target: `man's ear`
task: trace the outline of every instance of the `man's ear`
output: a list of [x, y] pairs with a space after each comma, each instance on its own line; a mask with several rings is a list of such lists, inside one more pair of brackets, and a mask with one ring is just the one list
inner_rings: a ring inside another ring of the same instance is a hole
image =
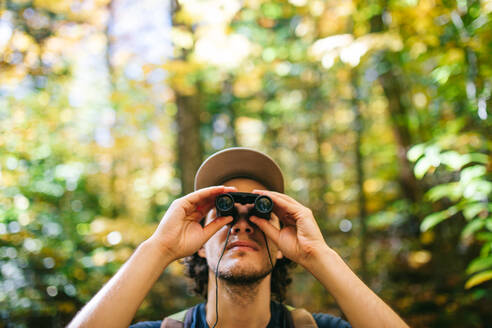
[[203, 246], [197, 251], [199, 252], [197, 252], [200, 257], [205, 258], [206, 258], [206, 255], [204, 247]]
[[281, 251], [279, 250], [277, 250], [277, 254], [276, 259], [279, 260], [283, 258], [283, 255]]

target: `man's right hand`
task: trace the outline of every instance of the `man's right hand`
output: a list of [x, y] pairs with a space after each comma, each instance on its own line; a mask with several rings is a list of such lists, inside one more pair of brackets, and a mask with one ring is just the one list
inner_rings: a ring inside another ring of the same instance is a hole
[[175, 260], [194, 253], [216, 232], [222, 227], [232, 221], [232, 217], [221, 217], [212, 221], [205, 227], [201, 227], [200, 220], [214, 207], [216, 196], [222, 193], [236, 191], [235, 188], [219, 186], [201, 189], [174, 201], [167, 211], [153, 235], [139, 246], [135, 252], [125, 264], [76, 316], [69, 325], [70, 328], [87, 327], [128, 327], [138, 308], [154, 283], [168, 264]]
[[200, 247], [220, 229], [234, 219], [231, 216], [225, 217], [219, 217], [209, 223], [209, 224], [203, 228], [200, 222], [215, 205], [215, 200], [218, 195], [224, 193], [237, 191], [235, 187], [215, 186], [198, 190], [173, 201], [169, 208], [162, 219], [158, 227], [148, 241], [157, 245], [165, 257], [175, 260], [191, 255], [200, 249]]

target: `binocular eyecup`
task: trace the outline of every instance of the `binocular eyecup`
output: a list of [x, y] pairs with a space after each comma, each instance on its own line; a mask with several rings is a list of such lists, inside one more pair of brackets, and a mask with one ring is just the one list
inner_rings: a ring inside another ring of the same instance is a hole
[[217, 216], [232, 216], [235, 222], [238, 217], [238, 213], [234, 203], [247, 204], [254, 204], [254, 206], [248, 215], [258, 217], [269, 220], [270, 218], [270, 214], [273, 209], [273, 200], [268, 196], [251, 193], [237, 192], [231, 192], [229, 193], [225, 193], [217, 196], [215, 203], [217, 212]]

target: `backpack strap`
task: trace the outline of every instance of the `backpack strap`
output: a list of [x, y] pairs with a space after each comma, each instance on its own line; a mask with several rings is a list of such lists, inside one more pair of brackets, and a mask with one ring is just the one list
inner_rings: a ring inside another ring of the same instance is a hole
[[289, 311], [292, 317], [293, 324], [295, 328], [318, 328], [318, 326], [311, 313], [306, 310], [307, 309], [301, 308], [297, 308]]
[[314, 318], [310, 312], [303, 308], [295, 308], [291, 306], [286, 304], [282, 304], [283, 308], [287, 310], [287, 314], [289, 317], [287, 325], [288, 327], [299, 328], [319, 328]]
[[184, 328], [186, 323], [188, 327], [192, 320], [193, 312], [194, 307], [192, 307], [179, 312], [165, 318], [164, 319], [161, 324], [160, 328]]
[[169, 317], [166, 317], [162, 322], [160, 327], [163, 328], [184, 328], [184, 322], [173, 319]]

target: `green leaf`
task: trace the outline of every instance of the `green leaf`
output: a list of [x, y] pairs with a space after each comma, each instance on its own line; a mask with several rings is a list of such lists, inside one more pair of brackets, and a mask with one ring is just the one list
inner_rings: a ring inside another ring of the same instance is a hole
[[423, 157], [419, 160], [418, 160], [414, 168], [414, 173], [417, 178], [420, 179], [423, 177], [432, 166], [433, 163], [432, 162], [428, 157]]
[[433, 164], [436, 167], [440, 165], [440, 153], [441, 149], [439, 145], [434, 144], [429, 146], [425, 149], [425, 156], [429, 158], [429, 159]]
[[441, 222], [445, 220], [451, 216], [457, 213], [457, 207], [453, 206], [447, 209], [427, 216], [423, 221], [420, 226], [420, 231], [424, 232], [430, 229]]
[[486, 169], [485, 166], [481, 165], [473, 165], [475, 166], [468, 167], [462, 170], [460, 176], [460, 183], [464, 185], [468, 184], [470, 181], [474, 179], [482, 176], [486, 173]]
[[461, 237], [463, 238], [467, 238], [485, 226], [485, 220], [480, 219], [476, 219], [469, 222], [462, 231], [461, 233]]
[[457, 201], [462, 195], [462, 190], [460, 185], [456, 182], [452, 182], [450, 183], [438, 185], [432, 188], [428, 191], [426, 196], [432, 201], [436, 201], [445, 197], [448, 197], [452, 201]]
[[475, 162], [480, 163], [486, 165], [488, 164], [488, 157], [486, 154], [478, 153], [471, 153], [466, 155], [470, 156], [469, 157], [469, 161], [471, 162]]
[[485, 222], [485, 227], [490, 231], [492, 231], [492, 218], [488, 217], [490, 218], [488, 218], [485, 220], [486, 224]]
[[462, 168], [465, 165], [469, 163], [469, 156], [463, 156], [455, 151], [448, 151], [440, 154], [440, 158], [442, 163], [454, 170], [458, 170]]
[[492, 248], [492, 242], [488, 242], [490, 243], [485, 243], [481, 250], [480, 251], [480, 257], [487, 257], [489, 254]]
[[464, 189], [463, 194], [464, 197], [468, 199], [477, 200], [482, 200], [487, 199], [487, 197], [492, 191], [492, 182], [487, 181], [485, 180], [477, 179], [469, 182]]
[[492, 255], [488, 257], [482, 258], [480, 257], [473, 260], [468, 266], [466, 270], [467, 275], [468, 274], [472, 274], [489, 268], [492, 267]]
[[448, 65], [446, 65], [438, 67], [431, 72], [431, 76], [437, 83], [441, 84], [441, 85], [446, 83], [451, 75], [453, 70], [452, 66]]
[[469, 289], [477, 285], [492, 279], [492, 270], [488, 270], [477, 274], [472, 277], [466, 282], [465, 287], [467, 289]]
[[487, 242], [492, 241], [492, 232], [489, 232], [483, 231], [478, 233], [477, 232], [476, 239], [479, 241], [483, 241]]
[[470, 220], [477, 216], [479, 213], [487, 209], [487, 207], [485, 203], [481, 202], [477, 202], [475, 203], [470, 203], [465, 205], [463, 209], [463, 214], [467, 220]]
[[409, 149], [409, 150], [407, 153], [407, 157], [411, 162], [415, 162], [416, 161], [424, 154], [425, 150], [425, 144], [418, 144]]

